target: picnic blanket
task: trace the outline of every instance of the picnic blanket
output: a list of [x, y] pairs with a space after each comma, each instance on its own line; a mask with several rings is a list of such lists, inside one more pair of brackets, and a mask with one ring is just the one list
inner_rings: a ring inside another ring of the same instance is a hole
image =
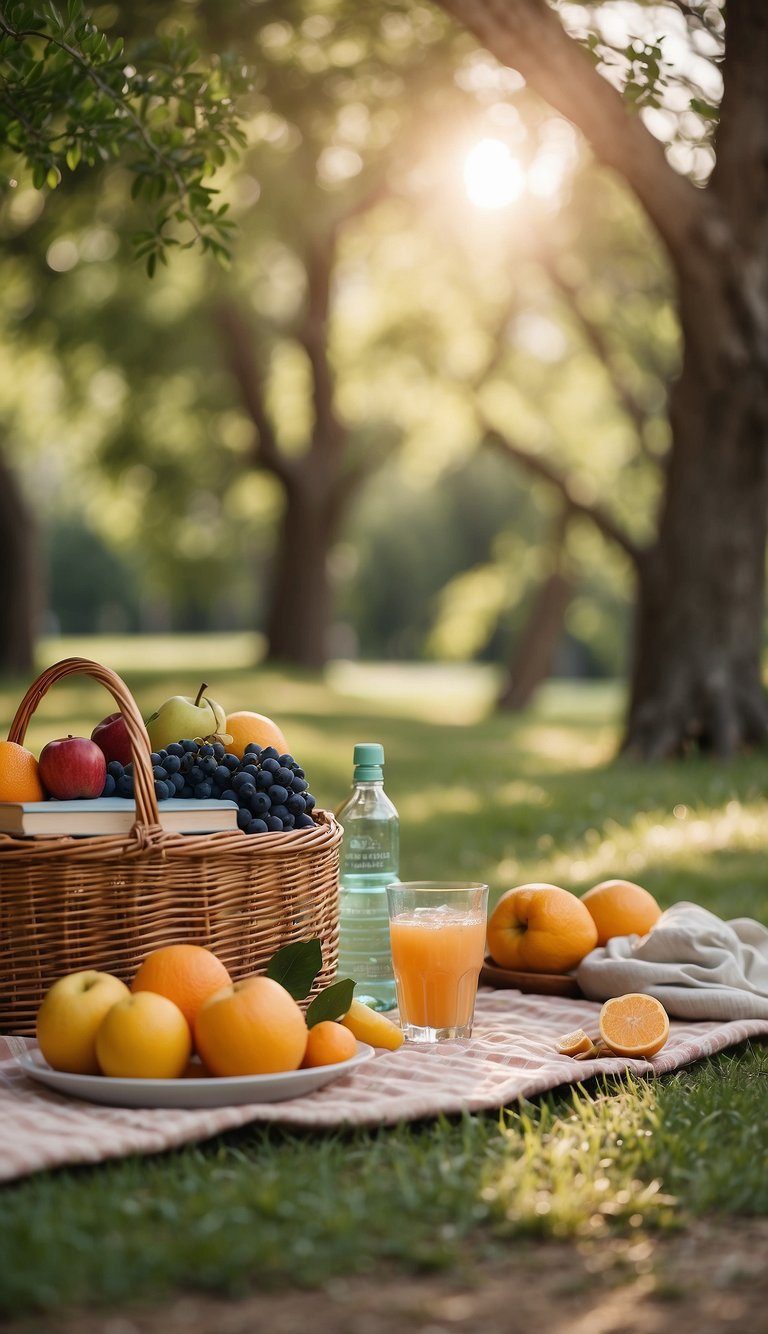
[[590, 998], [602, 1000], [629, 992], [646, 992], [660, 1000], [670, 1016], [688, 1019], [768, 1018], [768, 929], [755, 919], [742, 918], [726, 921], [695, 903], [681, 901], [669, 908], [646, 936], [631, 935], [612, 938], [604, 947], [593, 950], [580, 964], [575, 974], [582, 992]]
[[274, 1122], [318, 1131], [345, 1126], [378, 1126], [438, 1116], [493, 1109], [604, 1073], [616, 1074], [629, 1069], [640, 1075], [661, 1075], [752, 1037], [768, 1035], [768, 1018], [672, 1022], [666, 1047], [650, 1061], [611, 1057], [581, 1061], [556, 1053], [557, 1038], [579, 1026], [596, 1037], [600, 1004], [589, 1001], [483, 989], [478, 995], [472, 1038], [438, 1045], [406, 1044], [395, 1052], [383, 1052], [335, 1082], [307, 1096], [290, 1101], [206, 1109], [128, 1109], [91, 1104], [49, 1090], [25, 1075], [15, 1056], [33, 1043], [28, 1039], [0, 1036], [0, 1182], [63, 1165], [93, 1163], [120, 1156], [157, 1153], [256, 1122]]

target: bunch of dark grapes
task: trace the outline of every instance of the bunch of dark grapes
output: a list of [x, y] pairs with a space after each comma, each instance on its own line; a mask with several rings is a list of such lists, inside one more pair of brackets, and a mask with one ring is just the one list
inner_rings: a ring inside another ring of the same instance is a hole
[[[167, 748], [150, 754], [156, 796], [159, 802], [173, 797], [203, 800], [212, 798], [233, 801], [238, 805], [237, 824], [245, 833], [254, 834], [313, 827], [312, 813], [317, 801], [309, 791], [304, 771], [290, 754], [280, 755], [275, 748], [249, 744], [242, 759], [228, 752], [221, 742], [210, 743], [189, 739], [169, 744]], [[134, 797], [134, 766], [112, 761], [107, 765], [107, 778], [102, 796]]]

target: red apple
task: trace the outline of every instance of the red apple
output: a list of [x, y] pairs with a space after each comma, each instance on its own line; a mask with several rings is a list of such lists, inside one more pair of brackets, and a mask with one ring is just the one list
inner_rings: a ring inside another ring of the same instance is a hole
[[103, 752], [107, 763], [115, 760], [125, 766], [132, 762], [132, 754], [130, 741], [125, 721], [121, 713], [117, 712], [111, 714], [100, 722], [91, 733], [91, 738], [100, 748]]
[[69, 736], [48, 742], [42, 749], [39, 759], [39, 774], [44, 787], [51, 796], [61, 800], [90, 799], [100, 797], [105, 785], [106, 773], [106, 760], [103, 752], [95, 742], [85, 738]]

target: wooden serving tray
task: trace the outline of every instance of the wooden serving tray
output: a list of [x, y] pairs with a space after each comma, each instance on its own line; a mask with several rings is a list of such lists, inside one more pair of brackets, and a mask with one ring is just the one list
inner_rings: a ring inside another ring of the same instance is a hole
[[525, 993], [552, 995], [564, 997], [580, 997], [582, 993], [574, 976], [570, 974], [559, 974], [523, 972], [500, 967], [486, 955], [479, 979], [479, 985], [484, 985], [499, 989], [515, 989]]

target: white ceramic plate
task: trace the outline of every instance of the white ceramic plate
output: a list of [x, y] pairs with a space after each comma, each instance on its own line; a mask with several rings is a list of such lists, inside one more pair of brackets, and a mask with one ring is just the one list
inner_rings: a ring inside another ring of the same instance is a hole
[[188, 1077], [174, 1080], [117, 1078], [74, 1074], [54, 1070], [44, 1059], [39, 1049], [33, 1048], [18, 1057], [19, 1064], [29, 1076], [61, 1093], [89, 1101], [116, 1106], [149, 1108], [160, 1107], [208, 1108], [239, 1104], [276, 1102], [304, 1096], [345, 1075], [374, 1056], [374, 1048], [358, 1041], [356, 1054], [344, 1062], [270, 1075], [227, 1077]]

